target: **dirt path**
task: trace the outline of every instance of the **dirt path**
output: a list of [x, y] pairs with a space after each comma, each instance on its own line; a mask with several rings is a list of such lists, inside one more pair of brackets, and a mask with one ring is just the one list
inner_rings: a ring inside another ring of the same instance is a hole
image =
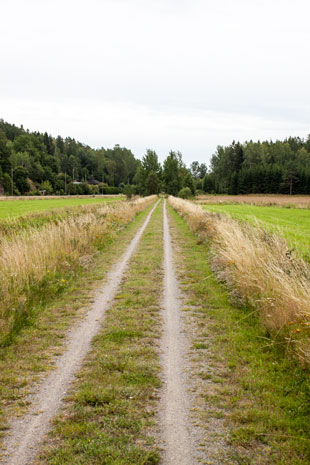
[[99, 330], [106, 311], [111, 304], [122, 278], [127, 265], [136, 248], [156, 206], [158, 201], [151, 211], [140, 229], [121, 258], [112, 268], [107, 277], [107, 283], [97, 297], [91, 309], [83, 321], [71, 330], [68, 335], [67, 346], [64, 354], [59, 357], [54, 369], [41, 385], [36, 393], [28, 398], [32, 405], [28, 414], [12, 423], [8, 438], [4, 445], [5, 450], [4, 455], [3, 465], [29, 465], [35, 456], [41, 441], [51, 427], [50, 423], [62, 405], [63, 399], [74, 377], [91, 345], [91, 341]]
[[162, 430], [162, 437], [165, 441], [163, 463], [166, 465], [189, 465], [193, 464], [193, 451], [190, 428], [190, 403], [187, 391], [187, 385], [185, 373], [185, 361], [187, 342], [184, 332], [180, 312], [181, 303], [179, 286], [174, 269], [172, 245], [167, 216], [165, 200], [164, 207], [164, 304], [163, 314], [165, 326], [164, 330], [162, 346], [162, 358], [164, 382], [162, 401], [163, 406], [161, 414]]

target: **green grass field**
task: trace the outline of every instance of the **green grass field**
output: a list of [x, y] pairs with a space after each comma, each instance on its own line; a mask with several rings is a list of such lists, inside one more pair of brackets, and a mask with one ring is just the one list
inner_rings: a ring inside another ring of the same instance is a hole
[[69, 198], [41, 199], [9, 200], [0, 201], [0, 219], [4, 219], [13, 218], [37, 212], [40, 212], [53, 209], [58, 208], [91, 204], [98, 203], [110, 203], [123, 200], [123, 197], [116, 196], [114, 197], [109, 197], [105, 198], [101, 197], [95, 198], [94, 197], [88, 198], [83, 198], [73, 197]]
[[304, 255], [309, 257], [310, 253], [310, 210], [306, 209], [271, 207], [247, 205], [209, 205], [202, 205], [206, 211], [229, 214], [234, 218], [247, 221], [253, 224], [259, 223], [264, 227], [274, 232], [278, 232], [282, 233], [292, 247], [296, 248]]

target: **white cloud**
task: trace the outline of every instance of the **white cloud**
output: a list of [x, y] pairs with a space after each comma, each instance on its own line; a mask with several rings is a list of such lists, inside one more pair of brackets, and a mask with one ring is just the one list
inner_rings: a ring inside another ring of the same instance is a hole
[[305, 136], [309, 131], [310, 101], [308, 47], [310, 36], [308, 21], [310, 6], [306, 0], [235, 0], [157, 0], [91, 0], [87, 2], [79, 0], [27, 0], [1, 0], [2, 23], [0, 33], [1, 70], [0, 75], [0, 117], [36, 129], [71, 136], [95, 146], [110, 146], [117, 142], [130, 147], [139, 156], [146, 147], [152, 147], [163, 156], [172, 148], [182, 150], [188, 162], [192, 159], [207, 160], [218, 144], [230, 143], [232, 139], [274, 138], [295, 135]]

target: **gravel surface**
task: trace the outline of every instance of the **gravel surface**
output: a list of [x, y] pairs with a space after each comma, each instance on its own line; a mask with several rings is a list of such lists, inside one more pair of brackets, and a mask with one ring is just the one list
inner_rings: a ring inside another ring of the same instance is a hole
[[172, 245], [167, 216], [165, 200], [164, 209], [164, 291], [163, 310], [164, 328], [161, 351], [162, 355], [163, 376], [162, 405], [160, 414], [161, 432], [164, 453], [163, 460], [163, 465], [190, 465], [196, 462], [193, 456], [194, 447], [192, 426], [190, 420], [190, 399], [187, 391], [189, 386], [186, 376], [185, 360], [188, 349], [188, 342], [184, 332], [184, 325], [181, 316], [181, 298], [179, 286], [174, 267]]

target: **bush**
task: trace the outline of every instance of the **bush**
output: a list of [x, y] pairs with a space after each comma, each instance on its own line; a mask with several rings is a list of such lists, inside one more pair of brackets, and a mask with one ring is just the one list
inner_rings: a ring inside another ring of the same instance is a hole
[[203, 190], [197, 189], [195, 193], [196, 196], [200, 195], [204, 195], [205, 193]]
[[50, 182], [51, 181], [45, 180], [47, 181], [43, 181], [40, 186], [40, 191], [45, 191], [47, 196], [53, 193], [53, 188]]
[[123, 189], [123, 194], [125, 194], [127, 199], [130, 199], [132, 196], [132, 189], [130, 185], [126, 185]]
[[110, 195], [116, 195], [120, 193], [121, 191], [118, 187], [108, 186], [107, 186], [103, 188], [103, 194]]
[[188, 198], [192, 197], [192, 193], [190, 188], [188, 187], [184, 187], [186, 188], [183, 188], [179, 191], [178, 196], [179, 197], [180, 197], [184, 199], [190, 199]]

